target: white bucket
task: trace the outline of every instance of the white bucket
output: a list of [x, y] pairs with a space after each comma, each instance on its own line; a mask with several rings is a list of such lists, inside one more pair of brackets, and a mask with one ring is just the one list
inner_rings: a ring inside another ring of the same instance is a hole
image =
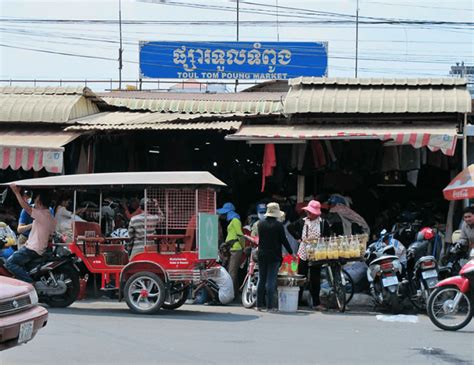
[[298, 301], [299, 287], [279, 286], [278, 289], [278, 306], [280, 312], [296, 312], [298, 308]]

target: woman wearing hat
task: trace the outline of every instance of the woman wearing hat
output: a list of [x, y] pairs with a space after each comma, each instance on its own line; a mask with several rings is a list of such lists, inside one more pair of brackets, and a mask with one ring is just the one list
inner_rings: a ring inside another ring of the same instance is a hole
[[282, 246], [284, 246], [289, 253], [294, 254], [288, 242], [283, 225], [280, 221], [284, 214], [281, 210], [278, 203], [269, 203], [266, 210], [265, 219], [259, 222], [258, 227], [259, 246], [258, 253], [259, 277], [257, 288], [257, 310], [261, 310], [265, 305], [265, 297], [267, 310], [273, 310], [273, 299], [276, 292], [276, 288], [278, 271], [282, 261]]
[[243, 235], [242, 226], [239, 214], [236, 214], [235, 207], [232, 203], [228, 202], [223, 205], [223, 207], [217, 210], [217, 214], [228, 222], [225, 243], [226, 245], [230, 246], [230, 256], [227, 267], [229, 273], [232, 278], [234, 289], [234, 298], [236, 298], [238, 294], [240, 285], [239, 284], [239, 269], [242, 257], [242, 251], [243, 247], [241, 241]]
[[[313, 309], [318, 310], [325, 310], [325, 307], [320, 304], [319, 294], [320, 292], [320, 279], [321, 269], [319, 265], [309, 264], [306, 252], [305, 243], [310, 240], [316, 240], [322, 237], [326, 237], [331, 236], [330, 227], [327, 221], [321, 218], [321, 205], [319, 201], [311, 200], [307, 206], [302, 209], [306, 214], [306, 218], [304, 218], [304, 223], [301, 235], [301, 243], [298, 251], [298, 255], [300, 259], [298, 270], [298, 273], [302, 275], [308, 276], [309, 288], [313, 303]], [[300, 303], [301, 301], [304, 288], [301, 288], [299, 298]]]

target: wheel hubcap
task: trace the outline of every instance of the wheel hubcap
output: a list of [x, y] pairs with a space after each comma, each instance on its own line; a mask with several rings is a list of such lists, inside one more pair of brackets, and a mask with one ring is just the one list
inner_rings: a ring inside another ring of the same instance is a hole
[[151, 309], [156, 306], [159, 300], [161, 293], [158, 284], [155, 280], [148, 278], [140, 277], [135, 279], [130, 286], [129, 294], [129, 298], [132, 305], [138, 309], [143, 310], [147, 310]]

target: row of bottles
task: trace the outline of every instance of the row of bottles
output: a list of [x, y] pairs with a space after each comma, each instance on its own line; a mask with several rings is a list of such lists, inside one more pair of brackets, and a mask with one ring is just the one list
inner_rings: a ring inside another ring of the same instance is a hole
[[363, 256], [368, 239], [368, 235], [353, 235], [351, 236], [342, 236], [326, 238], [320, 238], [320, 239], [307, 242], [306, 249], [308, 259], [312, 261], [338, 259], [350, 259], [359, 258]]

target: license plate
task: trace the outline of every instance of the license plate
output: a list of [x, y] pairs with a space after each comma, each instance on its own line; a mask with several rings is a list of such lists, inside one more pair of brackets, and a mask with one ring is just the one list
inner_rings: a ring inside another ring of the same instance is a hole
[[386, 277], [382, 278], [382, 282], [384, 287], [392, 286], [393, 285], [397, 285], [398, 283], [398, 278], [395, 276], [389, 276], [391, 277]]
[[435, 270], [430, 270], [426, 271], [423, 271], [422, 274], [423, 279], [429, 279], [427, 278], [437, 277], [438, 275], [437, 271]]
[[32, 321], [31, 321], [20, 324], [20, 328], [18, 340], [18, 343], [23, 343], [28, 341], [32, 338], [33, 332], [34, 322]]

